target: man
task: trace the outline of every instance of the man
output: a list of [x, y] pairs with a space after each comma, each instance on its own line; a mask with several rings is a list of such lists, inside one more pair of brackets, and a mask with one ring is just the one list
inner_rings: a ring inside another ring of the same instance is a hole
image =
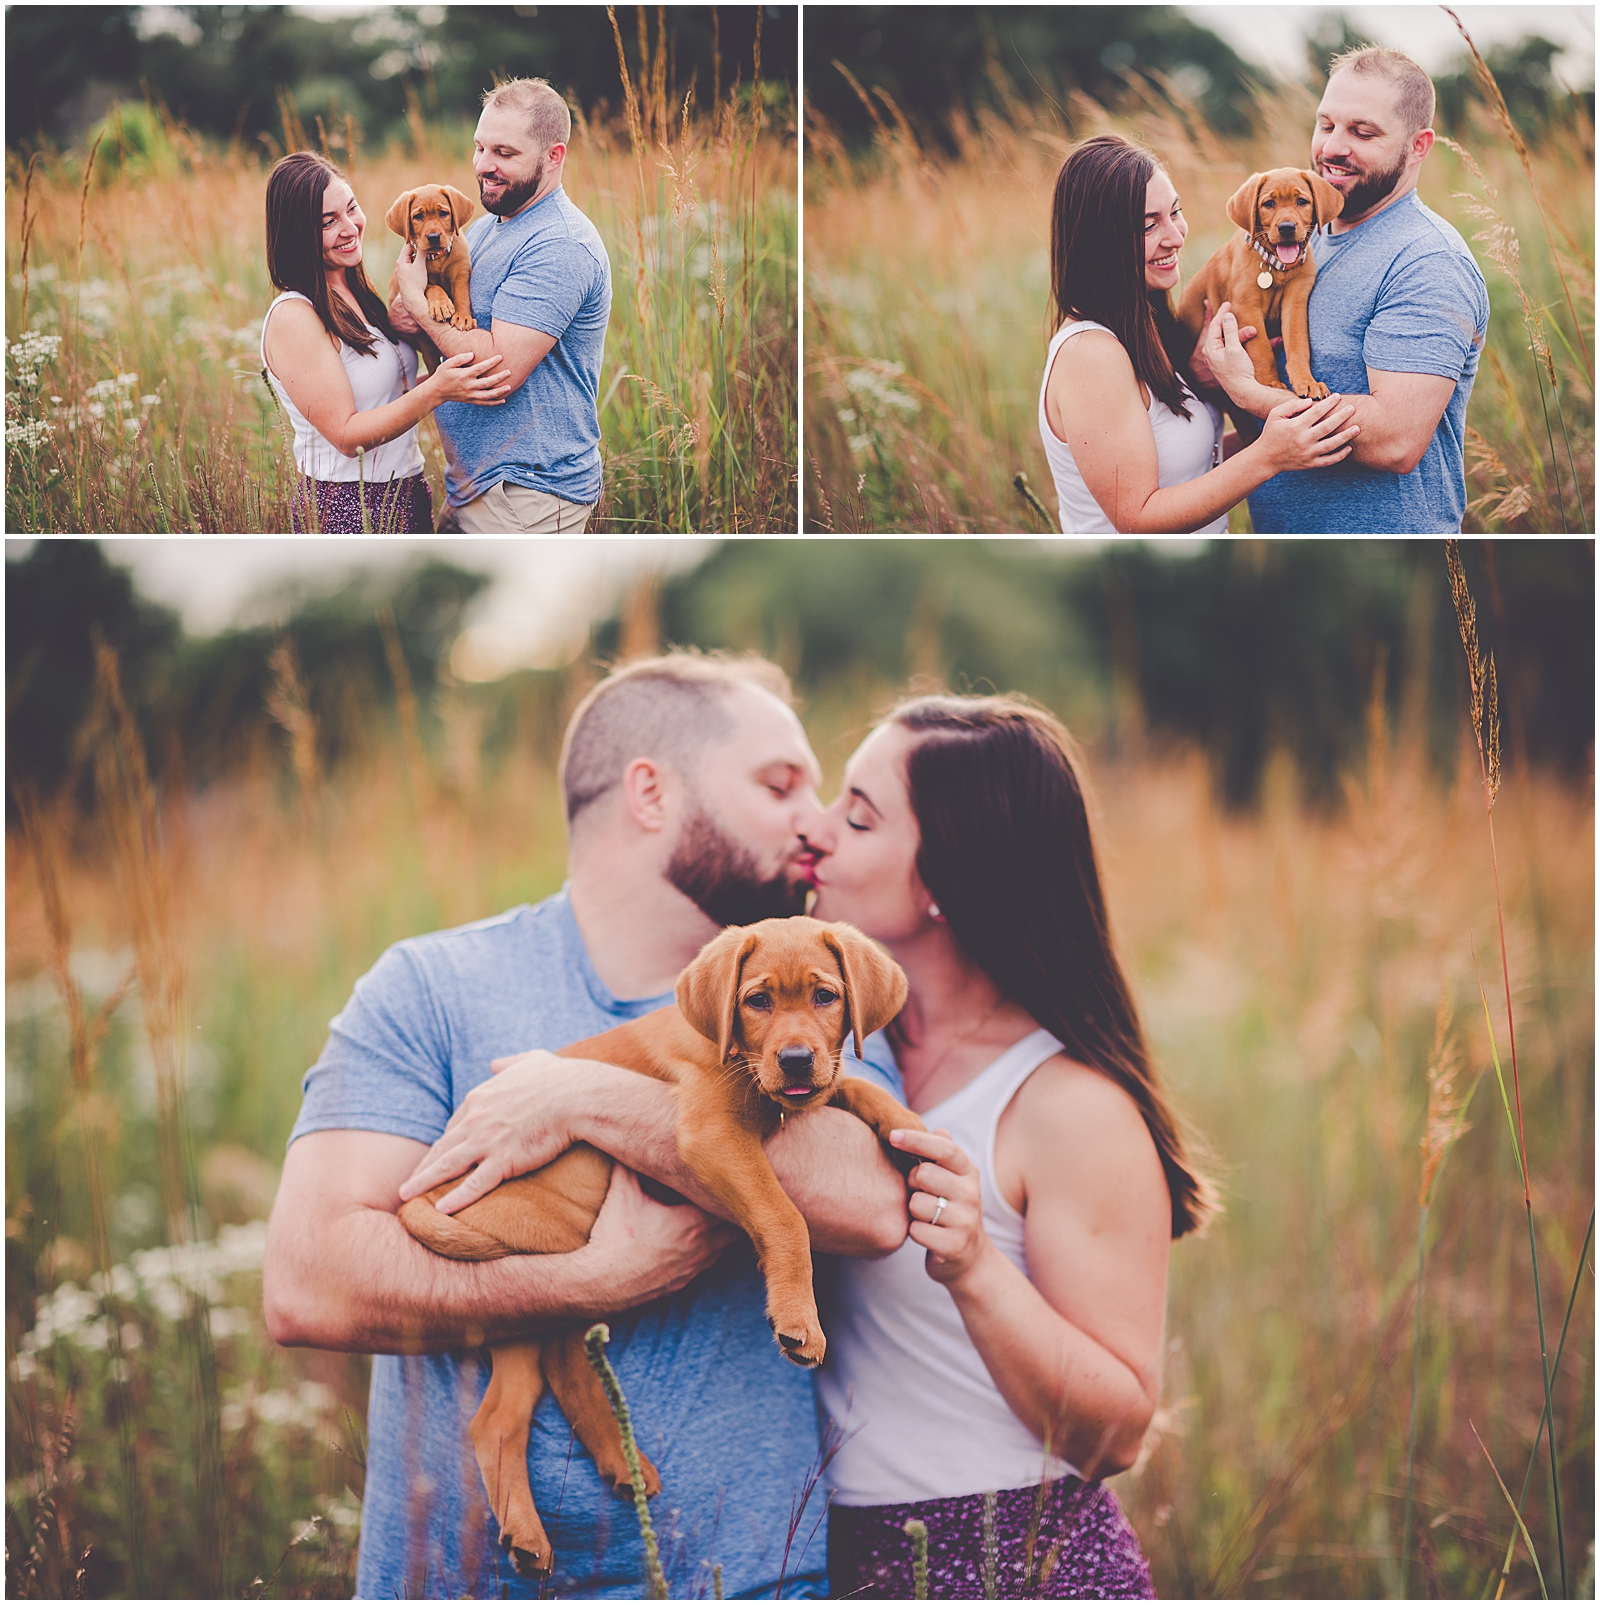
[[611, 266], [599, 233], [561, 188], [572, 117], [562, 98], [543, 79], [514, 79], [487, 93], [474, 140], [474, 166], [485, 216], [462, 231], [471, 255], [470, 295], [477, 329], [464, 332], [432, 320], [426, 305], [426, 264], [408, 243], [395, 270], [400, 294], [391, 306], [391, 320], [402, 333], [423, 333], [446, 357], [470, 351], [478, 361], [498, 352], [516, 388], [499, 407], [444, 402], [434, 413], [447, 456], [447, 497], [454, 516], [440, 527], [466, 533], [582, 533], [601, 488], [598, 381], [611, 302]]
[[[801, 833], [818, 819], [816, 762], [789, 703], [787, 681], [771, 664], [677, 653], [614, 671], [577, 709], [560, 765], [571, 839], [568, 886], [539, 905], [395, 945], [361, 981], [308, 1076], [270, 1227], [264, 1290], [269, 1331], [281, 1343], [374, 1353], [358, 1596], [538, 1595], [499, 1552], [466, 1428], [489, 1380], [479, 1343], [604, 1316], [640, 1442], [663, 1476], [653, 1516], [674, 1597], [711, 1594], [711, 1566], [720, 1563], [727, 1596], [773, 1594], [785, 1569], [790, 1596], [823, 1590], [821, 1543], [805, 1547], [822, 1511], [812, 1510], [784, 1559], [792, 1521], [819, 1451], [811, 1377], [783, 1359], [766, 1326], [764, 1284], [747, 1240], [706, 1213], [714, 1203], [677, 1159], [671, 1088], [623, 1070], [523, 1050], [554, 1050], [670, 1002], [677, 972], [723, 924], [800, 911], [810, 866]], [[586, 1139], [621, 1161], [588, 1246], [573, 1254], [465, 1264], [436, 1257], [409, 1237], [396, 1218], [402, 1182], [487, 1121], [541, 1134], [529, 1168]], [[816, 1250], [856, 1255], [892, 1252], [906, 1236], [905, 1187], [867, 1127], [842, 1111], [825, 1108], [784, 1126], [767, 1147], [777, 1175], [806, 1218]], [[616, 1501], [548, 1395], [536, 1412], [529, 1450], [531, 1488], [557, 1555], [549, 1588], [566, 1597], [636, 1597], [644, 1586], [644, 1554], [632, 1506]], [[651, 1201], [627, 1165], [694, 1201], [674, 1208]], [[471, 1091], [510, 1056], [488, 1098]]]
[[[1318, 232], [1314, 249], [1317, 273], [1308, 308], [1314, 376], [1357, 408], [1350, 422], [1361, 426], [1350, 456], [1335, 467], [1282, 473], [1267, 481], [1248, 497], [1257, 533], [1435, 533], [1459, 531], [1465, 509], [1464, 451], [1466, 410], [1487, 329], [1489, 304], [1483, 277], [1460, 233], [1424, 205], [1416, 192], [1421, 167], [1433, 143], [1434, 86], [1419, 65], [1397, 50], [1367, 46], [1335, 58], [1316, 117], [1311, 149], [1313, 168], [1345, 197], [1341, 214]], [[1201, 339], [1214, 367], [1235, 359], [1220, 353], [1229, 344], [1249, 364], [1233, 333], [1231, 311]], [[1244, 407], [1260, 419], [1285, 395], [1258, 385]]]

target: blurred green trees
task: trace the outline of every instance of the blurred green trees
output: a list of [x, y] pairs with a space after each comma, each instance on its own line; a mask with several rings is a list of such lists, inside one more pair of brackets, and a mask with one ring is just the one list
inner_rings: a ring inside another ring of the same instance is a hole
[[[499, 77], [544, 76], [588, 114], [621, 105], [615, 43], [603, 6], [396, 6], [308, 15], [310, 7], [186, 5], [156, 8], [132, 6], [20, 6], [6, 9], [6, 142], [8, 149], [79, 139], [115, 97], [138, 102], [148, 94], [195, 131], [280, 153], [285, 131], [279, 96], [287, 93], [308, 133], [321, 116], [334, 154], [341, 155], [346, 114], [369, 145], [376, 147], [403, 133], [412, 98], [429, 114], [475, 118], [481, 93]], [[761, 11], [761, 78], [793, 95], [798, 73], [795, 6], [673, 6], [666, 11], [669, 84], [680, 104], [692, 80], [700, 105], [709, 104], [715, 87], [750, 82], [757, 15]], [[638, 17], [630, 7], [619, 15], [631, 72], [639, 72]], [[652, 35], [658, 25], [654, 11], [644, 20]]]
[[[648, 635], [664, 643], [760, 650], [784, 666], [812, 710], [847, 709], [918, 684], [1025, 691], [1055, 709], [1084, 737], [1117, 751], [1172, 740], [1197, 743], [1209, 755], [1220, 794], [1232, 807], [1251, 805], [1271, 754], [1288, 753], [1310, 798], [1337, 805], [1344, 776], [1365, 753], [1373, 698], [1381, 695], [1391, 731], [1423, 743], [1441, 768], [1455, 762], [1463, 681], [1440, 548], [1437, 542], [1116, 542], [1094, 547], [1037, 541], [725, 541], [693, 569], [644, 585], [627, 608], [594, 623], [577, 673], [623, 653], [625, 611], [637, 625], [639, 595], [650, 601]], [[181, 635], [171, 615], [143, 600], [94, 543], [41, 541], [7, 567], [8, 773], [50, 790], [65, 772], [92, 685], [91, 632], [97, 627], [124, 655], [124, 674], [155, 758], [181, 750], [189, 779], [203, 780], [245, 761], [273, 731], [271, 651], [282, 637], [292, 640], [327, 767], [370, 745], [372, 720], [395, 718], [396, 645], [419, 704], [425, 741], [440, 696], [474, 701], [490, 756], [513, 740], [535, 740], [553, 759], [571, 689], [559, 670], [525, 671], [490, 686], [455, 685], [448, 655], [486, 578], [430, 557], [403, 571], [357, 573], [330, 587], [287, 592], [256, 603], [253, 614], [276, 621], [199, 640]], [[1594, 715], [1594, 547], [1592, 542], [1464, 542], [1486, 649], [1495, 651], [1511, 757], [1579, 776], [1592, 771]]]

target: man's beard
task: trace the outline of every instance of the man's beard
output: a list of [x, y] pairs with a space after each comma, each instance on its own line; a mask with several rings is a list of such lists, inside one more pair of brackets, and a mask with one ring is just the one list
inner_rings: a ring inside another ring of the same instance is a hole
[[1362, 216], [1388, 197], [1394, 190], [1405, 170], [1405, 157], [1403, 153], [1398, 163], [1390, 170], [1366, 173], [1341, 191], [1345, 200], [1340, 215], [1344, 219]]
[[497, 216], [511, 216], [521, 209], [535, 194], [545, 175], [547, 163], [542, 157], [530, 179], [521, 182], [506, 180], [506, 186], [498, 198], [491, 202], [483, 197], [483, 180], [480, 178], [480, 201], [486, 211]]
[[696, 904], [717, 926], [744, 926], [769, 918], [786, 917], [803, 913], [809, 889], [803, 881], [792, 883], [783, 875], [764, 880], [752, 852], [731, 838], [703, 807], [698, 807], [686, 824], [665, 872], [667, 881]]

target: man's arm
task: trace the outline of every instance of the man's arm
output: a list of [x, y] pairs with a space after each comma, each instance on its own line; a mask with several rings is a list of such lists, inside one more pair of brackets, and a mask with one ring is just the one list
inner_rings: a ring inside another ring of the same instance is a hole
[[737, 1233], [692, 1206], [669, 1207], [644, 1197], [634, 1177], [619, 1166], [588, 1245], [572, 1254], [512, 1257], [485, 1263], [458, 1262], [436, 1255], [411, 1238], [397, 1218], [399, 1185], [428, 1150], [420, 1141], [371, 1131], [327, 1130], [298, 1137], [288, 1152], [269, 1227], [263, 1290], [267, 1329], [277, 1343], [358, 1352], [429, 1352], [477, 1346], [620, 1311], [678, 1291], [709, 1265]]
[[1457, 380], [1429, 374], [1381, 371], [1368, 367], [1369, 394], [1346, 396], [1356, 409], [1352, 420], [1362, 426], [1349, 459], [1366, 467], [1403, 475], [1414, 471], [1424, 455], [1454, 394]]
[[[1356, 408], [1349, 422], [1361, 426], [1348, 460], [1370, 468], [1398, 474], [1411, 473], [1421, 461], [1454, 394], [1457, 380], [1432, 374], [1383, 370], [1367, 367], [1369, 394], [1346, 394], [1343, 399]], [[1287, 394], [1258, 383], [1240, 340], [1242, 334], [1227, 303], [1207, 325], [1197, 352], [1203, 348], [1206, 369], [1223, 385], [1234, 406], [1257, 419], [1263, 419]]]
[[478, 361], [494, 354], [500, 355], [509, 373], [513, 390], [520, 387], [557, 342], [554, 336], [496, 318], [491, 331], [480, 328], [461, 332], [449, 324], [433, 320], [426, 304], [426, 265], [424, 260], [407, 260], [415, 245], [409, 244], [403, 249], [395, 271], [400, 301], [413, 321], [444, 357], [470, 351]]
[[[675, 1132], [677, 1101], [672, 1087], [611, 1065], [534, 1052], [495, 1062], [496, 1075], [467, 1094], [441, 1137], [401, 1189], [402, 1198], [413, 1197], [476, 1166], [459, 1187], [439, 1201], [449, 1213], [465, 1206], [505, 1179], [541, 1167], [576, 1141], [585, 1141], [672, 1188], [713, 1214], [723, 1210], [679, 1158]], [[905, 1183], [868, 1126], [845, 1111], [824, 1106], [784, 1124], [765, 1147], [778, 1181], [805, 1217], [816, 1251], [856, 1257], [876, 1257], [895, 1251], [905, 1239], [908, 1222]]]

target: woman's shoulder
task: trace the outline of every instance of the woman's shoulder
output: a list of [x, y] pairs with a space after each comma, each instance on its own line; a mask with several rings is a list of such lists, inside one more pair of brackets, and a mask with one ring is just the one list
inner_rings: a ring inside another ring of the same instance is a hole
[[295, 354], [330, 348], [337, 350], [339, 342], [326, 328], [313, 303], [300, 292], [284, 292], [268, 309], [263, 338], [269, 357], [275, 351]]
[[266, 327], [269, 334], [280, 331], [303, 335], [311, 331], [323, 331], [322, 320], [311, 300], [300, 292], [288, 291], [277, 297], [268, 309], [266, 316]]
[[1074, 373], [1101, 376], [1133, 373], [1131, 360], [1121, 342], [1109, 328], [1087, 320], [1065, 322], [1052, 340], [1053, 355], [1052, 374]]
[[1013, 1103], [1020, 1127], [1051, 1153], [1060, 1156], [1064, 1145], [1075, 1157], [1091, 1154], [1125, 1154], [1130, 1148], [1155, 1150], [1142, 1113], [1132, 1094], [1109, 1075], [1060, 1052], [1045, 1060], [1021, 1086]]

